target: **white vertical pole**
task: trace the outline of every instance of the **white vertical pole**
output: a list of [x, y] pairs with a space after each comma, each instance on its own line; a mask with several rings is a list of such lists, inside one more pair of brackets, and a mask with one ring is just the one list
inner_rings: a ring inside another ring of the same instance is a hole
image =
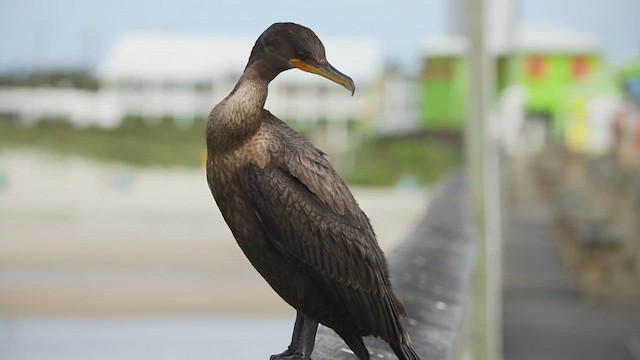
[[490, 86], [488, 54], [486, 50], [484, 18], [485, 0], [467, 0], [467, 28], [469, 44], [468, 60], [467, 95], [467, 117], [465, 123], [465, 153], [467, 176], [472, 215], [477, 222], [484, 223], [483, 205], [484, 201], [483, 191], [484, 183], [485, 122], [489, 100], [488, 98]]
[[490, 105], [494, 87], [493, 60], [488, 49], [489, 42], [487, 18], [487, 11], [490, 0], [467, 0], [467, 31], [470, 46], [468, 56], [468, 79], [467, 118], [465, 122], [465, 143], [466, 167], [471, 215], [478, 231], [477, 263], [473, 284], [476, 304], [473, 316], [473, 337], [474, 347], [473, 352], [476, 358], [489, 360], [500, 359], [499, 340], [501, 333], [499, 322], [500, 302], [499, 266], [494, 265], [499, 261], [500, 252], [495, 245], [500, 237], [499, 220], [499, 171], [496, 166], [497, 154], [490, 145], [489, 132]]

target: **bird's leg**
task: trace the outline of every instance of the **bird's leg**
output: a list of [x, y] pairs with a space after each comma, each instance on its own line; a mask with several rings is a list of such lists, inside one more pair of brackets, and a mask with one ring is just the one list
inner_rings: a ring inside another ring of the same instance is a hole
[[316, 334], [318, 325], [317, 321], [306, 318], [298, 311], [295, 323], [291, 343], [288, 348], [283, 353], [271, 356], [269, 360], [309, 360], [314, 347]]
[[298, 312], [297, 313], [293, 331], [291, 343], [285, 351], [279, 354], [270, 356], [270, 360], [275, 360], [282, 359], [286, 356], [293, 354], [294, 350], [293, 349], [294, 344], [298, 343], [302, 329], [304, 321], [304, 316]]
[[[303, 323], [302, 329], [298, 339], [299, 340], [297, 344], [296, 343], [292, 344], [295, 350], [294, 355], [299, 354], [301, 355], [301, 359], [310, 360], [311, 354], [314, 348], [318, 325], [317, 321], [305, 317]], [[296, 356], [294, 359], [298, 359]]]

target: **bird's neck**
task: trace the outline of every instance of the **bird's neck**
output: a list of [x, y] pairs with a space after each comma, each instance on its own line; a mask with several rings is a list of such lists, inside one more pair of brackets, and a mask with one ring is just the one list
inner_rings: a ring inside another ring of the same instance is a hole
[[258, 131], [262, 122], [262, 113], [267, 96], [269, 79], [265, 79], [253, 67], [247, 67], [232, 92], [214, 108], [210, 115], [207, 131], [207, 140], [209, 147], [224, 149], [232, 148], [240, 144]]

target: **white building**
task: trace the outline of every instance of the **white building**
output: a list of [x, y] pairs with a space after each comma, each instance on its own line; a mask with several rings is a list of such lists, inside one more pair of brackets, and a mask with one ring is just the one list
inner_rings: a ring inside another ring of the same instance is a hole
[[78, 126], [96, 126], [106, 128], [116, 127], [122, 120], [123, 114], [117, 103], [113, 93], [106, 91], [97, 92], [88, 90], [71, 88], [35, 87], [0, 87], [0, 116], [15, 119], [24, 123], [31, 124], [54, 119], [58, 120], [62, 119]]
[[[67, 119], [77, 125], [117, 126], [126, 115], [140, 116], [150, 122], [169, 117], [180, 123], [189, 123], [195, 118], [206, 118], [213, 106], [230, 92], [244, 69], [256, 38], [232, 36], [201, 36], [189, 34], [175, 34], [141, 33], [125, 35], [117, 41], [101, 66], [98, 75], [102, 84], [101, 89], [97, 92], [74, 89], [43, 88], [0, 88], [0, 114], [8, 114], [32, 122], [53, 117]], [[266, 108], [282, 119], [293, 119], [304, 122], [325, 121], [334, 127], [346, 127], [347, 120], [370, 120], [375, 117], [379, 101], [377, 86], [382, 79], [383, 59], [380, 49], [371, 40], [360, 38], [329, 38], [324, 40], [328, 59], [336, 68], [352, 77], [356, 85], [356, 91], [353, 97], [342, 87], [318, 76], [295, 70], [285, 72], [277, 77], [270, 86]]]
[[[100, 74], [106, 89], [116, 94], [118, 104], [125, 114], [138, 115], [148, 118], [158, 118], [169, 116], [179, 121], [190, 121], [196, 117], [206, 117], [213, 106], [229, 93], [239, 78], [245, 66], [255, 39], [241, 37], [145, 34], [130, 34], [119, 40], [106, 60]], [[352, 99], [348, 92], [340, 86], [315, 75], [292, 70], [279, 75], [270, 86], [266, 107], [280, 118], [302, 121], [345, 121], [351, 119], [370, 119], [375, 111], [369, 97], [375, 96], [374, 87], [382, 76], [382, 55], [375, 44], [365, 39], [325, 39], [325, 45], [328, 59], [335, 67], [352, 77], [356, 84], [356, 93]]]
[[375, 129], [378, 134], [385, 135], [400, 135], [410, 133], [417, 130], [418, 126], [418, 100], [419, 88], [418, 84], [414, 79], [399, 72], [391, 72], [386, 74], [381, 86], [380, 93], [381, 100], [376, 119]]

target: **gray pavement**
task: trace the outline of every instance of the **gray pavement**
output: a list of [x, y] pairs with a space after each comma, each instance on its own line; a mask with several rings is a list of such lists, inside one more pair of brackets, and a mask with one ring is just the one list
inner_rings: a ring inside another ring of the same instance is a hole
[[581, 296], [577, 280], [569, 269], [564, 266], [557, 237], [552, 220], [551, 210], [526, 166], [514, 172], [514, 186], [510, 196], [509, 211], [505, 212], [505, 220], [508, 224], [505, 239], [504, 260], [503, 309], [503, 325], [504, 359], [509, 360], [567, 360], [578, 359], [585, 360], [634, 359], [628, 349], [640, 335], [640, 312], [601, 308], [588, 304]]

